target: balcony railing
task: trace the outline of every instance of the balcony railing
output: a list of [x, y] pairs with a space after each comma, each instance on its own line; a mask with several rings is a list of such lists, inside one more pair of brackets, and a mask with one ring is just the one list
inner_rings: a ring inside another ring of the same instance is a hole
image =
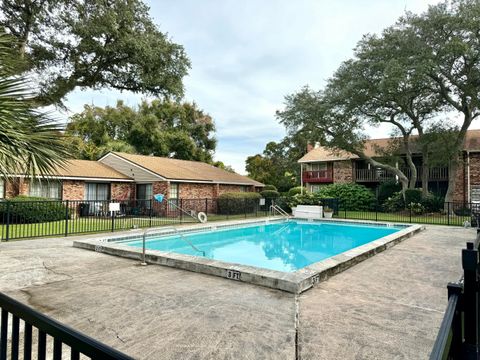
[[304, 171], [303, 174], [303, 180], [304, 182], [313, 183], [324, 183], [333, 182], [333, 173], [332, 169], [324, 169], [326, 170], [308, 171]]
[[[355, 180], [358, 182], [380, 182], [395, 178], [394, 174], [383, 169], [356, 169], [355, 174], [356, 175]], [[444, 181], [448, 180], [448, 167], [434, 167], [429, 170], [429, 181]], [[422, 171], [422, 167], [417, 167], [417, 180], [421, 182]], [[402, 168], [403, 173], [409, 178], [411, 177], [411, 172], [410, 168]]]

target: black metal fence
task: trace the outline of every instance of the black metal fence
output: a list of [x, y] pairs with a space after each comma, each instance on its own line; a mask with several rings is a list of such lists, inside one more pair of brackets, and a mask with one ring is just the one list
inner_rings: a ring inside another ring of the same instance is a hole
[[450, 202], [444, 203], [442, 208], [429, 209], [422, 206], [412, 206], [392, 211], [388, 211], [380, 203], [376, 203], [360, 206], [341, 201], [338, 199], [323, 199], [322, 203], [334, 210], [334, 217], [339, 218], [348, 219], [382, 221], [408, 223], [412, 223], [442, 225], [463, 226], [467, 223], [468, 225], [477, 226], [478, 220], [480, 216], [480, 204], [475, 203], [457, 202]]
[[152, 200], [96, 201], [79, 200], [51, 201], [6, 201], [0, 202], [0, 230], [1, 240], [6, 241], [13, 239], [53, 236], [64, 236], [94, 232], [113, 231], [193, 222], [197, 222], [197, 216], [200, 211], [207, 214], [209, 221], [234, 219], [267, 216], [270, 210], [271, 200], [261, 201], [257, 199], [207, 199], [181, 199], [159, 202]]
[[[20, 358], [27, 360], [34, 358], [42, 360], [53, 357], [54, 360], [59, 360], [69, 355], [71, 359], [80, 359], [80, 354], [93, 359], [134, 359], [124, 354], [48, 317], [0, 292], [0, 360], [12, 359], [16, 360]], [[9, 332], [9, 323], [11, 324]]]
[[479, 275], [479, 230], [477, 230], [477, 238], [475, 242], [468, 242], [466, 248], [462, 250], [462, 265], [464, 274], [458, 283], [452, 283], [448, 284], [448, 305], [433, 348], [430, 356], [430, 360], [450, 359], [455, 360], [480, 359], [480, 313], [479, 292], [480, 286]]

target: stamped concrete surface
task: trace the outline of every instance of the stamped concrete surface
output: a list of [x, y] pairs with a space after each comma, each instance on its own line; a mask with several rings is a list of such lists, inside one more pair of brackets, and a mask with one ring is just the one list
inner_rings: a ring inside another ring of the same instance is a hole
[[313, 289], [299, 296], [299, 352], [303, 360], [310, 359], [427, 359], [434, 342], [447, 302], [446, 283], [459, 279], [461, 272], [461, 248], [465, 246], [465, 242], [475, 240], [475, 231], [471, 229], [437, 226], [428, 226], [425, 231], [339, 274], [320, 284]]
[[[446, 306], [446, 282], [458, 279], [460, 272], [460, 250], [466, 241], [474, 239], [475, 231], [471, 229], [429, 226], [426, 230], [320, 284], [296, 298], [293, 294], [192, 272], [152, 265], [143, 268], [135, 261], [71, 247], [72, 239], [40, 239], [0, 243], [0, 290], [85, 333], [138, 359], [397, 359], [426, 359], [432, 346]], [[295, 345], [296, 327], [295, 313], [299, 314], [297, 349]]]
[[141, 267], [134, 261], [74, 248], [70, 239], [37, 239], [0, 244], [0, 290], [62, 322], [138, 359], [293, 359], [295, 355], [295, 304], [293, 295], [278, 291], [201, 274], [159, 266]]

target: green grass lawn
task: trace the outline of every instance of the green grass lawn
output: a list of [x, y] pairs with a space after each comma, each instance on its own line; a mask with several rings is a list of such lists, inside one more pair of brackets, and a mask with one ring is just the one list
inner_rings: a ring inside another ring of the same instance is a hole
[[[64, 236], [67, 224], [65, 220], [59, 221], [28, 224], [13, 224], [9, 225], [9, 239], [13, 240], [27, 238], [51, 236]], [[162, 226], [168, 226], [177, 225], [183, 223], [195, 223], [196, 221], [188, 216], [185, 216], [181, 219], [164, 217], [164, 218], [120, 217], [115, 218], [113, 225], [114, 231], [127, 230], [136, 227], [140, 228]], [[98, 218], [82, 217], [80, 218], [72, 219], [68, 221], [68, 235], [105, 232], [112, 231], [112, 218]], [[214, 221], [231, 220], [267, 216], [269, 213], [261, 212], [256, 213], [251, 213], [235, 215], [218, 215], [212, 214], [208, 215], [208, 221]], [[6, 225], [0, 225], [0, 232], [2, 240], [6, 240]]]

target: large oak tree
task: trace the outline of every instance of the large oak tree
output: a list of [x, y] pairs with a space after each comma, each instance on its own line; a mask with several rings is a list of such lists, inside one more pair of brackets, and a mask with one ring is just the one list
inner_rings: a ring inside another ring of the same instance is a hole
[[38, 105], [61, 105], [63, 98], [76, 88], [87, 89], [112, 88], [163, 97], [181, 97], [183, 93], [182, 79], [187, 74], [190, 64], [182, 46], [171, 41], [165, 33], [161, 33], [148, 14], [148, 7], [140, 0], [1, 0], [0, 5], [0, 28], [13, 36], [15, 48], [19, 57], [25, 60], [16, 68], [17, 73], [30, 75], [39, 85], [39, 93], [36, 99]]

